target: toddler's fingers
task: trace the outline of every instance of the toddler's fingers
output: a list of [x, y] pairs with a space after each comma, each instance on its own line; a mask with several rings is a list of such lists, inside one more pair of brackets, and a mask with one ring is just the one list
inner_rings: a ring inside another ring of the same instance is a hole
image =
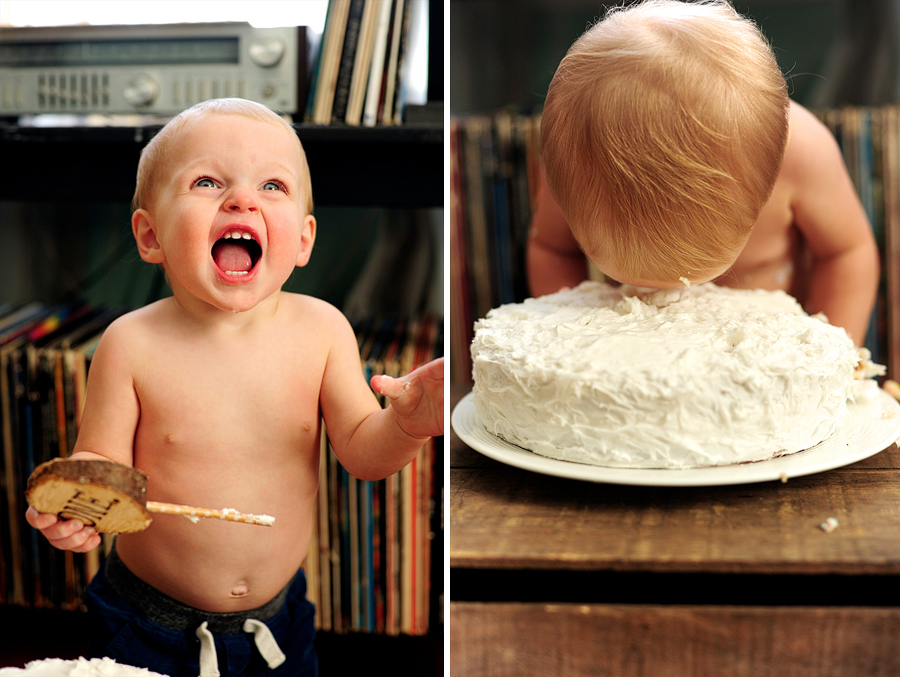
[[397, 399], [409, 386], [409, 382], [385, 375], [374, 375], [370, 382], [373, 389], [377, 392], [391, 400]]
[[80, 545], [64, 548], [65, 549], [80, 553], [86, 553], [100, 546], [102, 541], [102, 537], [91, 529], [86, 529], [83, 533], [84, 539]]
[[415, 378], [428, 390], [436, 388], [442, 388], [443, 380], [443, 374], [444, 358], [437, 358], [401, 378], [395, 378], [385, 375], [374, 375], [370, 381], [372, 388], [377, 392], [393, 400], [398, 398], [401, 394], [409, 389]]
[[26, 512], [26, 520], [29, 525], [39, 530], [43, 530], [51, 526], [59, 521], [59, 519], [56, 515], [49, 513], [40, 513], [33, 507], [29, 506]]
[[52, 542], [66, 539], [83, 529], [84, 525], [80, 520], [74, 519], [69, 520], [65, 519], [58, 519], [58, 521], [40, 530], [45, 537]]
[[83, 526], [79, 520], [65, 520], [43, 532], [50, 544], [59, 549], [77, 552], [86, 552], [98, 546], [101, 538], [93, 528]]

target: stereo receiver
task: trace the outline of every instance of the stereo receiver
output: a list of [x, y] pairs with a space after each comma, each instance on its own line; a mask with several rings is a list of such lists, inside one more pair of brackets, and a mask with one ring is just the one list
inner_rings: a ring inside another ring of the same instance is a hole
[[245, 23], [211, 23], [203, 24], [182, 24], [0, 28], [0, 116], [13, 116], [52, 113], [85, 114], [175, 114], [205, 99], [224, 97], [239, 97], [257, 101], [286, 114], [300, 113], [306, 73], [306, 27], [257, 28]]

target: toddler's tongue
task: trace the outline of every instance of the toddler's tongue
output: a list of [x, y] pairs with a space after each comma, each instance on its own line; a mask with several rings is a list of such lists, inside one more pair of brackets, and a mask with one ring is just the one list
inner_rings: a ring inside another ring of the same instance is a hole
[[213, 256], [219, 268], [224, 271], [249, 271], [252, 267], [252, 261], [246, 247], [240, 244], [234, 244], [225, 240], [220, 240], [213, 248]]

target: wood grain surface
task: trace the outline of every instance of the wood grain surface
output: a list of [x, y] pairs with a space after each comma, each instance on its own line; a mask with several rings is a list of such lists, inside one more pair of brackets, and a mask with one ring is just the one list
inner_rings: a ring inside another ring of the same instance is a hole
[[[446, 540], [450, 566], [449, 647], [450, 674], [471, 677], [589, 676], [630, 677], [851, 677], [900, 675], [900, 654], [895, 647], [900, 625], [900, 452], [896, 445], [851, 466], [789, 480], [723, 487], [635, 487], [577, 481], [538, 474], [500, 464], [469, 448], [449, 432], [450, 478], [447, 497]], [[453, 407], [468, 389], [450, 389]], [[820, 527], [830, 517], [838, 521], [830, 533]]]
[[894, 677], [900, 673], [900, 653], [896, 649], [896, 638], [900, 632], [900, 613], [895, 609], [849, 608], [668, 607], [664, 606], [450, 603], [449, 622], [451, 674], [472, 677], [563, 677], [573, 675], [608, 677]]

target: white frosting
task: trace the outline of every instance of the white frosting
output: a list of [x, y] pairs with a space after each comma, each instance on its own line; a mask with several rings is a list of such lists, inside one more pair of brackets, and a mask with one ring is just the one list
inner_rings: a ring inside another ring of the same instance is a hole
[[34, 661], [27, 663], [24, 669], [16, 668], [0, 668], [0, 677], [164, 677], [158, 673], [142, 668], [119, 664], [111, 658], [106, 657], [87, 660], [83, 657], [76, 660], [67, 660], [52, 658]]
[[830, 436], [848, 415], [847, 402], [853, 395], [854, 371], [860, 355], [845, 331], [807, 315], [793, 298], [783, 292], [728, 289], [710, 283], [663, 291], [585, 282], [576, 288], [494, 309], [478, 322], [472, 347], [475, 407], [480, 422], [489, 431], [510, 442], [551, 458], [614, 467], [684, 468], [760, 460], [809, 448]]
[[270, 526], [274, 524], [275, 518], [271, 516], [263, 514], [248, 514], [244, 515], [235, 509], [226, 507], [221, 509], [219, 519], [226, 520], [231, 517], [234, 518], [245, 517], [258, 524]]

